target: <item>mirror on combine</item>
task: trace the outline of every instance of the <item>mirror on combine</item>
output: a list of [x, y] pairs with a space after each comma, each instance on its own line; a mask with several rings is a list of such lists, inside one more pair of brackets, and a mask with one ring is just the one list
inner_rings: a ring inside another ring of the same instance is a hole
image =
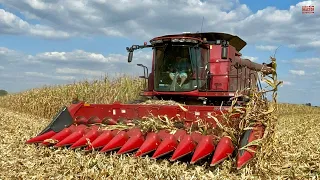
[[129, 51], [128, 58], [128, 63], [132, 62], [133, 54], [132, 50], [130, 53]]

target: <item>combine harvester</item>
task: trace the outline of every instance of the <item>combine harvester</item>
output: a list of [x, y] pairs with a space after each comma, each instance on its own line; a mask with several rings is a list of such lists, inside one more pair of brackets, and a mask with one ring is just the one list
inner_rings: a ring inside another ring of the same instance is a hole
[[[225, 119], [222, 117], [222, 113], [227, 111], [231, 104], [231, 100], [235, 95], [237, 91], [247, 88], [261, 88], [258, 73], [270, 74], [272, 69], [266, 64], [258, 64], [246, 59], [241, 59], [240, 51], [247, 43], [238, 37], [229, 34], [208, 32], [209, 33], [187, 33], [161, 36], [150, 40], [150, 44], [134, 45], [126, 50], [129, 52], [128, 62], [132, 62], [133, 51], [138, 49], [147, 48], [153, 48], [152, 69], [150, 75], [147, 67], [141, 64], [136, 64], [144, 68], [144, 76], [139, 76], [145, 80], [145, 89], [139, 94], [147, 99], [172, 100], [183, 104], [166, 105], [135, 103], [123, 104], [117, 101], [112, 104], [90, 104], [80, 101], [75, 101], [68, 107], [63, 107], [46, 128], [35, 137], [30, 139], [26, 143], [39, 143], [46, 146], [77, 148], [82, 148], [88, 151], [97, 149], [101, 152], [113, 151], [117, 150], [117, 154], [132, 153], [136, 156], [150, 155], [154, 159], [171, 155], [170, 161], [175, 161], [183, 157], [191, 156], [191, 164], [198, 162], [202, 159], [210, 159], [212, 166], [216, 165], [231, 156], [236, 156], [237, 168], [240, 169], [254, 157], [254, 153], [240, 148], [257, 139], [262, 137], [265, 128], [259, 125], [254, 129], [245, 130], [239, 143], [232, 141], [229, 135], [224, 133], [217, 134], [217, 122], [224, 124]], [[160, 129], [155, 132], [144, 132], [137, 125], [126, 129], [117, 129], [117, 123], [124, 123], [131, 124], [136, 121], [146, 121], [151, 114], [155, 117], [161, 117], [165, 116], [176, 124], [177, 130], [173, 132], [165, 129]], [[193, 127], [198, 123], [200, 119], [208, 124], [209, 128], [213, 129], [212, 134], [202, 134], [197, 131], [188, 132], [188, 128]], [[176, 63], [180, 63], [188, 69], [184, 70], [174, 68]], [[248, 98], [240, 98], [238, 102], [240, 105], [248, 101]], [[234, 123], [238, 123], [235, 127], [239, 126], [240, 119], [235, 116]], [[112, 126], [116, 128], [110, 130]]]

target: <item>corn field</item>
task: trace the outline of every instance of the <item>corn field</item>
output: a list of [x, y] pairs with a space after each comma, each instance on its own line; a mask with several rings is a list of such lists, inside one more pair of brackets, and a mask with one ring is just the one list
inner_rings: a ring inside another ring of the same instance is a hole
[[132, 78], [127, 76], [123, 76], [111, 81], [108, 77], [106, 77], [91, 82], [85, 81], [76, 82], [72, 84], [52, 86], [45, 86], [42, 88], [33, 89], [20, 93], [7, 95], [1, 99], [0, 107], [4, 107], [8, 109], [15, 110], [23, 113], [27, 113], [46, 118], [52, 118], [63, 106], [67, 106], [71, 104], [72, 100], [76, 97], [80, 100], [89, 103], [112, 103], [115, 101], [119, 101], [124, 103], [138, 98], [139, 92], [142, 90], [144, 82], [137, 78]]

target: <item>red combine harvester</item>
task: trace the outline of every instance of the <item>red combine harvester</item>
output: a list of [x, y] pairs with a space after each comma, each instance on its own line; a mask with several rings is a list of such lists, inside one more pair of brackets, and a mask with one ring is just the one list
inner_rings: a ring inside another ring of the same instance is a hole
[[[191, 156], [191, 164], [195, 163], [210, 157], [211, 167], [231, 156], [237, 156], [237, 169], [241, 168], [254, 157], [254, 152], [239, 149], [263, 135], [263, 127], [247, 130], [243, 134], [240, 142], [236, 145], [228, 135], [219, 136], [215, 134], [202, 134], [197, 131], [190, 132], [186, 130], [198, 123], [200, 119], [206, 122], [213, 129], [217, 129], [217, 120], [223, 124], [222, 113], [227, 111], [231, 104], [231, 98], [235, 96], [236, 91], [248, 88], [261, 88], [258, 73], [270, 74], [272, 69], [268, 65], [255, 63], [247, 59], [241, 59], [240, 51], [247, 43], [238, 37], [228, 34], [207, 32], [209, 33], [187, 33], [161, 36], [150, 40], [150, 44], [127, 46], [129, 64], [132, 60], [134, 50], [145, 48], [153, 48], [152, 69], [150, 75], [147, 67], [141, 64], [136, 64], [144, 68], [144, 76], [139, 76], [145, 80], [145, 89], [139, 94], [148, 99], [171, 100], [184, 104], [180, 105], [145, 104], [136, 102], [125, 104], [118, 102], [111, 104], [89, 104], [79, 101], [74, 102], [68, 107], [63, 107], [46, 128], [35, 137], [30, 139], [26, 143], [39, 143], [47, 146], [77, 148], [88, 150], [98, 149], [102, 152], [118, 150], [116, 154], [133, 153], [138, 156], [150, 155], [154, 158], [171, 155], [170, 161], [174, 161], [184, 157]], [[104, 129], [105, 125], [110, 127], [119, 123], [131, 123], [137, 120], [143, 121], [150, 115], [161, 117], [165, 115], [175, 123], [177, 130], [172, 132], [166, 129], [160, 129], [155, 132], [144, 132], [138, 126], [127, 129]], [[239, 104], [248, 102], [248, 98], [239, 98]], [[235, 118], [234, 123], [240, 122]]]

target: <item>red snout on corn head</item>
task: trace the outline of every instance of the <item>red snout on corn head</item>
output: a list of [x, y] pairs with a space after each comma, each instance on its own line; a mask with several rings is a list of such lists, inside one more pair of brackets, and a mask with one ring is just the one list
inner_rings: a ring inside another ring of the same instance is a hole
[[[230, 125], [234, 127], [239, 127], [239, 114], [235, 114], [227, 124], [221, 114], [226, 112], [231, 104], [230, 98], [234, 96], [236, 91], [248, 88], [259, 88], [258, 72], [271, 73], [270, 67], [255, 63], [249, 60], [240, 58], [241, 54], [238, 52], [247, 44], [237, 36], [221, 33], [188, 33], [184, 34], [169, 35], [153, 38], [150, 45], [134, 45], [126, 50], [129, 51], [128, 62], [132, 62], [133, 51], [137, 49], [152, 47], [154, 51], [152, 63], [152, 70], [149, 75], [147, 67], [141, 64], [137, 65], [144, 68], [144, 76], [139, 76], [145, 80], [145, 88], [141, 94], [147, 99], [160, 99], [177, 101], [184, 104], [163, 105], [157, 104], [135, 103], [124, 104], [117, 102], [110, 104], [89, 104], [79, 101], [75, 101], [68, 107], [63, 107], [44, 130], [33, 138], [29, 139], [26, 143], [38, 143], [44, 146], [65, 147], [72, 149], [80, 148], [87, 151], [96, 150], [103, 152], [115, 151], [119, 154], [133, 153], [135, 157], [149, 155], [153, 158], [168, 157], [171, 162], [187, 157], [191, 164], [197, 163], [201, 160], [209, 160], [211, 166], [215, 166], [224, 160], [236, 156], [238, 169], [248, 163], [254, 156], [253, 152], [241, 148], [246, 146], [251, 142], [263, 136], [264, 126], [257, 126], [252, 129], [244, 131], [241, 140], [238, 144], [218, 127], [218, 123], [224, 125]], [[164, 128], [154, 129], [144, 128], [136, 122], [149, 121], [149, 116], [169, 119], [175, 128], [168, 129]], [[206, 125], [206, 131], [193, 130], [200, 126], [199, 120]], [[242, 105], [251, 99], [239, 98], [238, 105]], [[182, 62], [187, 69], [181, 69], [182, 66], [175, 66]], [[250, 150], [255, 150], [256, 146], [248, 146]], [[220, 106], [221, 102], [225, 106]]]

